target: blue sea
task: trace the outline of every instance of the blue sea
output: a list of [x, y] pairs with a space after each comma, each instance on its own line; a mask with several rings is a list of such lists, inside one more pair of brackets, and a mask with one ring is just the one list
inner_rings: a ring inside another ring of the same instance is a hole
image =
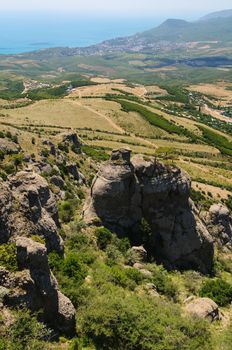
[[123, 17], [119, 18], [99, 17], [96, 18], [78, 14], [44, 13], [0, 13], [0, 54], [12, 54], [32, 51], [44, 48], [61, 47], [83, 47], [101, 42], [101, 41], [117, 37], [131, 35], [157, 26], [165, 19], [156, 17], [142, 18], [129, 18]]

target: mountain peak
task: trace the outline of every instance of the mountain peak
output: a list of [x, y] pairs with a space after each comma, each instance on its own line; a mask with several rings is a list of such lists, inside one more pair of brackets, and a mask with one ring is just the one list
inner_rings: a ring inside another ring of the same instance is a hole
[[175, 26], [177, 29], [177, 27], [181, 27], [185, 26], [189, 24], [187, 21], [180, 19], [170, 19], [172, 18], [168, 19], [161, 24], [160, 27], [171, 27]]
[[207, 15], [202, 17], [203, 18], [200, 18], [201, 21], [205, 21], [213, 19], [226, 18], [232, 17], [232, 9], [227, 9], [229, 10], [225, 10], [211, 13]]

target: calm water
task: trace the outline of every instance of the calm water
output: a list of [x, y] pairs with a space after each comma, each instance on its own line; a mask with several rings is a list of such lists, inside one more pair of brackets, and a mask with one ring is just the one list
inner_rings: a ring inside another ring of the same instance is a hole
[[152, 28], [160, 24], [165, 18], [128, 18], [89, 18], [85, 16], [65, 14], [66, 15], [56, 14], [44, 14], [40, 13], [36, 14], [18, 14], [0, 13], [0, 54], [8, 54], [32, 51], [43, 48], [56, 47], [82, 47], [98, 43], [104, 40], [122, 36], [129, 35]]

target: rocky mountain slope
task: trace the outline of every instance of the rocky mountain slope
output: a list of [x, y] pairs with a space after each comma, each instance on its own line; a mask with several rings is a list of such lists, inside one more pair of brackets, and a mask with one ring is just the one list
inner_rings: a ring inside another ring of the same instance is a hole
[[[211, 272], [213, 260], [213, 246], [211, 237], [204, 224], [199, 218], [197, 210], [189, 200], [190, 194], [190, 178], [178, 168], [167, 167], [160, 163], [148, 162], [137, 156], [130, 161], [130, 151], [124, 150], [114, 151], [109, 163], [101, 167], [91, 189], [91, 197], [84, 210], [84, 217], [86, 221], [90, 222], [100, 218], [103, 225], [123, 236], [129, 234], [132, 242], [139, 245], [144, 244], [151, 257], [155, 258], [157, 262], [162, 263], [168, 267], [179, 269], [189, 268], [199, 270], [206, 274]], [[151, 229], [148, 237], [142, 237], [140, 225], [145, 219]]]
[[[0, 306], [4, 323], [11, 332], [18, 319], [23, 318], [18, 309], [39, 313], [38, 319], [52, 329], [52, 338], [58, 349], [62, 347], [58, 340], [61, 334], [72, 338], [65, 343], [65, 350], [82, 343], [83, 349], [135, 349], [134, 337], [126, 335], [128, 325], [123, 317], [125, 311], [131, 318], [130, 324], [134, 330], [134, 322], [147, 322], [146, 329], [152, 340], [148, 348], [144, 342], [147, 335], [139, 336], [140, 349], [154, 349], [157, 320], [151, 315], [157, 315], [161, 328], [172, 327], [170, 340], [162, 330], [160, 350], [170, 345], [177, 350], [180, 344], [175, 332], [183, 336], [182, 342], [190, 349], [196, 338], [192, 330], [198, 330], [202, 335], [197, 336], [201, 348], [212, 349], [210, 342], [203, 337], [210, 325], [202, 320], [225, 322], [220, 307], [228, 302], [219, 298], [218, 294], [209, 296], [204, 283], [214, 283], [215, 265], [218, 249], [223, 254], [231, 255], [232, 239], [232, 218], [228, 209], [220, 203], [216, 203], [208, 210], [203, 211], [190, 200], [191, 178], [183, 171], [174, 165], [162, 163], [155, 158], [136, 155], [131, 158], [131, 151], [127, 149], [113, 150], [110, 160], [99, 163], [84, 153], [78, 136], [73, 132], [40, 140], [41, 154], [34, 157], [24, 154], [25, 150], [19, 145], [18, 151], [23, 152], [24, 158], [12, 174], [0, 181]], [[0, 342], [8, 349], [13, 339], [20, 344], [20, 336], [6, 336], [6, 327], [0, 324]], [[133, 314], [151, 308], [157, 312], [150, 312], [147, 321], [139, 317], [134, 318]], [[43, 349], [52, 348], [43, 336], [38, 341]], [[111, 328], [114, 321], [116, 334], [106, 335]], [[124, 329], [117, 335], [119, 325]], [[84, 339], [88, 339], [87, 348], [83, 343]], [[10, 150], [5, 157], [12, 157]], [[228, 289], [227, 299], [232, 298]], [[187, 335], [183, 329], [183, 323], [187, 329]], [[222, 289], [230, 288], [225, 283]], [[119, 321], [113, 320], [115, 314]], [[30, 344], [30, 349], [36, 349]]]

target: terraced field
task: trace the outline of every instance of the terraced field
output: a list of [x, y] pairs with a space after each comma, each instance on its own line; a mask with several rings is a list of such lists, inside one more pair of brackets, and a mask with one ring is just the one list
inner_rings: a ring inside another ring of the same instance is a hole
[[[129, 148], [135, 153], [141, 153], [149, 157], [157, 157], [166, 162], [173, 162], [188, 172], [194, 182], [194, 188], [209, 192], [214, 196], [225, 199], [230, 193], [232, 186], [232, 176], [231, 157], [222, 154], [221, 146], [216, 142], [212, 142], [204, 136], [203, 130], [207, 129], [218, 137], [223, 136], [228, 142], [226, 146], [230, 148], [232, 133], [224, 133], [227, 123], [222, 121], [222, 127], [216, 129], [195, 118], [193, 114], [185, 112], [183, 103], [174, 102], [168, 99], [169, 94], [164, 89], [157, 86], [131, 86], [120, 80], [114, 81], [101, 77], [93, 79], [96, 85], [73, 89], [69, 95], [63, 98], [26, 102], [26, 106], [20, 105], [21, 101], [9, 102], [1, 100], [0, 119], [1, 130], [16, 132], [23, 147], [30, 153], [40, 153], [40, 139], [51, 137], [57, 142], [57, 133], [72, 129], [77, 131], [83, 143], [93, 148], [103, 150], [108, 154], [112, 149], [124, 147]], [[36, 146], [31, 143], [32, 136], [36, 141]], [[151, 99], [151, 92], [158, 95]], [[198, 87], [202, 94], [203, 86]], [[198, 90], [195, 85], [192, 90]], [[161, 96], [166, 96], [163, 101]]]

